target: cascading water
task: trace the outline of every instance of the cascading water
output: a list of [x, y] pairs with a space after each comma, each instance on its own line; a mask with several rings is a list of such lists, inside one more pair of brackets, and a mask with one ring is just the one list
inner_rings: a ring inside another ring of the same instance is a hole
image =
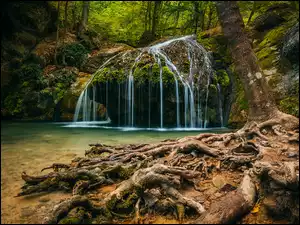
[[[149, 47], [138, 49], [140, 51], [127, 73], [128, 75], [126, 80], [120, 83], [118, 81], [116, 99], [117, 115], [115, 122], [120, 126], [127, 126], [134, 127], [138, 122], [144, 118], [143, 114], [145, 109], [142, 107], [148, 105], [147, 109], [146, 126], [153, 127], [152, 114], [157, 112], [151, 109], [151, 102], [156, 92], [150, 90], [156, 87], [152, 81], [148, 80], [148, 95], [142, 95], [144, 89], [137, 89], [135, 97], [135, 71], [138, 67], [144, 54], [150, 55], [158, 66], [159, 70], [159, 93], [157, 101], [158, 105], [157, 109], [159, 113], [159, 127], [164, 129], [165, 125], [165, 115], [167, 107], [164, 103], [168, 97], [165, 93], [164, 74], [164, 66], [173, 74], [175, 90], [173, 95], [175, 99], [174, 110], [177, 114], [174, 118], [174, 124], [177, 128], [181, 128], [181, 120], [186, 128], [202, 127], [206, 128], [208, 123], [208, 102], [210, 81], [213, 71], [211, 64], [211, 60], [207, 51], [191, 36], [178, 37]], [[97, 85], [92, 86], [92, 100], [90, 100], [89, 90], [89, 86], [94, 77], [113, 59], [121, 55], [124, 62], [125, 56], [128, 52], [117, 54], [103, 64], [90, 80], [80, 95], [75, 109], [74, 122], [82, 121], [87, 122], [91, 120], [91, 113], [93, 121], [97, 121], [100, 117], [97, 114], [97, 106], [101, 104], [105, 105], [106, 111], [106, 121], [110, 121], [107, 109], [110, 104], [110, 98], [115, 96], [109, 94], [109, 90], [113, 92], [113, 84], [108, 90], [108, 80], [104, 92], [99, 89], [99, 93], [105, 94], [105, 101], [102, 103], [97, 90]], [[172, 45], [182, 42], [189, 64], [187, 72], [177, 60], [172, 59], [172, 55], [168, 49]], [[219, 104], [220, 122], [223, 127], [222, 105], [221, 98], [219, 97]], [[143, 102], [143, 96], [147, 96], [149, 103]], [[220, 86], [217, 84], [218, 92], [220, 96]], [[82, 119], [78, 118], [82, 109]], [[151, 70], [148, 75], [152, 76]], [[207, 83], [201, 87], [200, 83], [203, 84]], [[136, 104], [141, 108], [136, 108]], [[205, 106], [203, 111], [202, 104]]]
[[219, 109], [220, 119], [221, 127], [223, 127], [223, 114], [222, 105], [221, 96], [221, 92], [219, 83], [217, 83], [218, 97]]

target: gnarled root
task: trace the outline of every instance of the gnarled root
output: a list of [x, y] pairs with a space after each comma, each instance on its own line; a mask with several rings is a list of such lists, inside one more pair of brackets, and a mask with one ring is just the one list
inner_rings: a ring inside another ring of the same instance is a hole
[[198, 203], [192, 200], [182, 196], [179, 192], [171, 186], [179, 186], [180, 182], [178, 178], [176, 180], [176, 176], [171, 176], [167, 174], [177, 175], [183, 178], [188, 179], [192, 179], [200, 174], [197, 172], [191, 171], [178, 167], [170, 167], [160, 164], [153, 165], [154, 166], [136, 171], [130, 179], [122, 182], [119, 187], [108, 196], [105, 200], [107, 208], [111, 211], [118, 209], [118, 210], [130, 207], [133, 207], [137, 200], [143, 193], [147, 189], [159, 187], [166, 191], [166, 193], [174, 198], [179, 202], [185, 205], [187, 205], [195, 209], [199, 213], [204, 212], [204, 208]]
[[226, 224], [235, 222], [252, 209], [255, 203], [256, 199], [256, 188], [249, 175], [245, 175], [238, 189], [230, 192], [215, 202], [211, 205], [207, 212], [206, 212], [195, 221], [194, 220], [194, 224]]
[[56, 224], [62, 219], [67, 216], [70, 211], [74, 208], [78, 207], [82, 207], [85, 209], [95, 213], [102, 213], [105, 211], [101, 208], [98, 208], [93, 205], [87, 197], [83, 196], [75, 195], [74, 197], [70, 198], [55, 206], [52, 212], [49, 217], [45, 217], [44, 224]]

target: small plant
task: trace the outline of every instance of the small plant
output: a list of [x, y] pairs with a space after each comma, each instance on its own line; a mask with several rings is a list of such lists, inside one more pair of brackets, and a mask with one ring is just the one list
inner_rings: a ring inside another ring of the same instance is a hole
[[66, 64], [69, 66], [71, 66], [80, 67], [84, 62], [87, 58], [87, 54], [88, 52], [86, 48], [81, 44], [77, 43], [73, 43], [64, 46], [59, 49], [58, 54], [58, 63], [61, 64]]

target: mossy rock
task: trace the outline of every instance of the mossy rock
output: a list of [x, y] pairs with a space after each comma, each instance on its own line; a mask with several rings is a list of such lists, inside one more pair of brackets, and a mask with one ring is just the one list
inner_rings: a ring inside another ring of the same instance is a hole
[[223, 87], [228, 87], [230, 84], [230, 80], [229, 75], [228, 75], [226, 70], [222, 69], [221, 70], [217, 70], [217, 82]]
[[270, 46], [275, 45], [280, 43], [280, 42], [283, 38], [287, 31], [289, 27], [290, 26], [285, 25], [283, 26], [279, 26], [274, 29], [270, 30], [264, 37], [262, 42], [260, 43], [258, 47], [261, 48], [266, 47], [268, 45]]
[[69, 66], [81, 67], [87, 58], [87, 55], [88, 51], [82, 44], [78, 43], [72, 43], [61, 47], [58, 51], [57, 58], [58, 62], [62, 65], [64, 63], [63, 61], [63, 57], [65, 57], [65, 63]]
[[283, 22], [286, 21], [282, 17], [273, 12], [266, 12], [268, 13], [264, 13], [258, 16], [253, 20], [252, 24], [255, 30], [259, 31], [263, 31], [266, 30], [271, 29], [279, 25]]
[[287, 97], [280, 101], [279, 105], [279, 109], [286, 113], [293, 115], [298, 117], [299, 115], [299, 98], [295, 96], [290, 96], [292, 97]]

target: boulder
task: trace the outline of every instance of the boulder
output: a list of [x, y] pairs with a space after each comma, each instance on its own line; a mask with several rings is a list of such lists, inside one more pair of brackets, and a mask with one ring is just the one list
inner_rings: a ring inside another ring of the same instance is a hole
[[256, 17], [252, 24], [254, 29], [257, 31], [263, 31], [271, 29], [279, 25], [283, 22], [286, 21], [282, 17], [273, 12], [269, 12], [265, 13], [260, 15], [261, 16]]
[[293, 64], [299, 64], [299, 22], [291, 28], [284, 37], [281, 52], [281, 56], [286, 58]]
[[92, 73], [96, 72], [101, 65], [110, 58], [119, 53], [127, 50], [131, 50], [135, 49], [125, 44], [123, 44], [117, 43], [112, 46], [108, 46], [104, 48], [103, 48], [99, 51], [94, 51], [86, 61], [84, 65], [83, 65], [81, 69], [84, 72], [89, 73], [93, 74]]

